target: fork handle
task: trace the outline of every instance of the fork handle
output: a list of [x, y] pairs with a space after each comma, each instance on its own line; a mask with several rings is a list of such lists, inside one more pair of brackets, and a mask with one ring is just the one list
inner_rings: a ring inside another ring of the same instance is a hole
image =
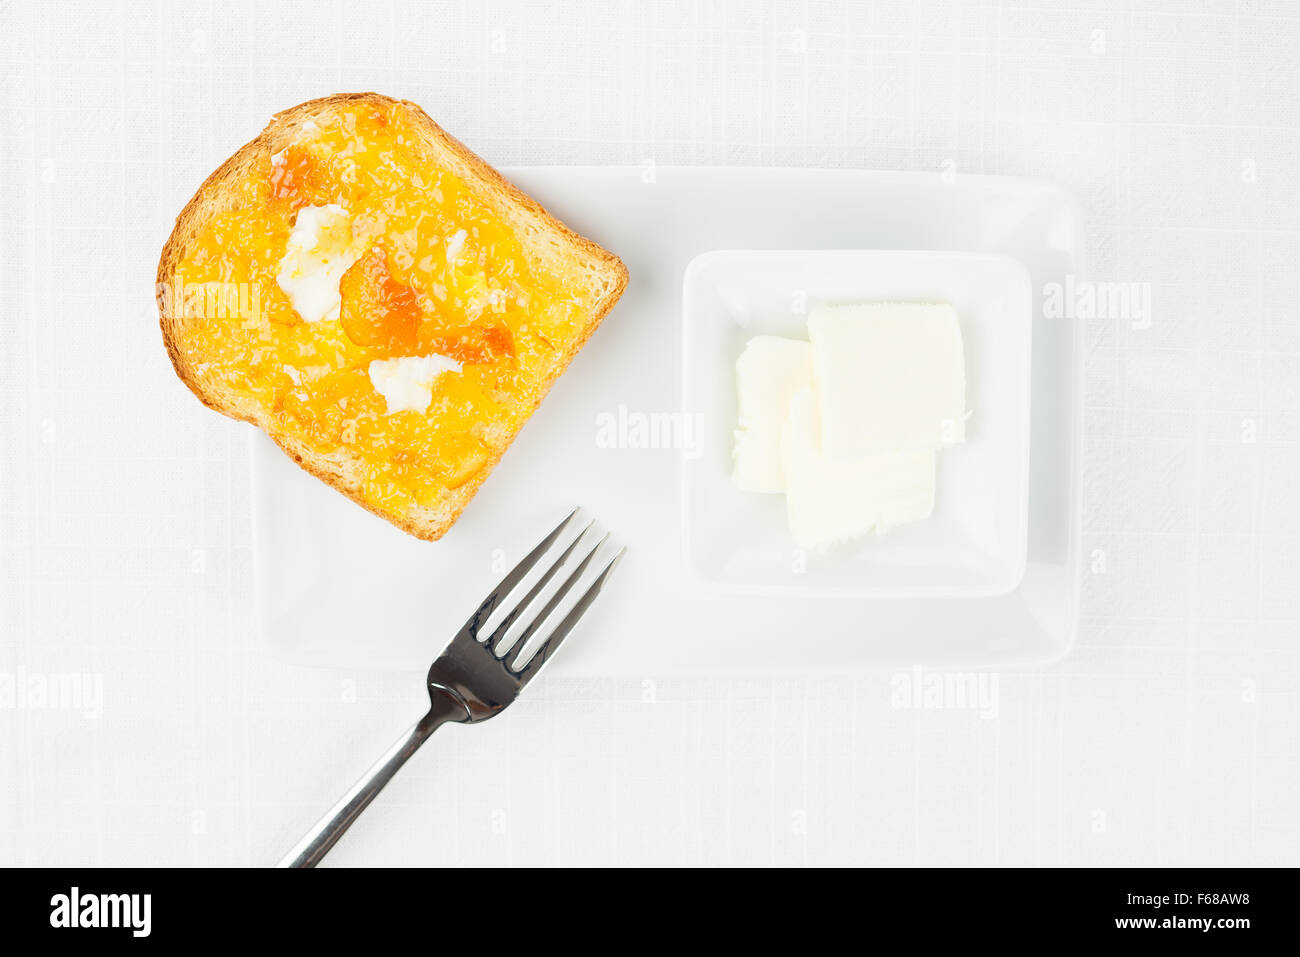
[[371, 767], [322, 817], [288, 854], [275, 865], [280, 868], [314, 868], [396, 773], [437, 728], [449, 721], [464, 720], [467, 715], [463, 703], [453, 702], [447, 694], [446, 706], [436, 702], [430, 711], [414, 725], [379, 758]]

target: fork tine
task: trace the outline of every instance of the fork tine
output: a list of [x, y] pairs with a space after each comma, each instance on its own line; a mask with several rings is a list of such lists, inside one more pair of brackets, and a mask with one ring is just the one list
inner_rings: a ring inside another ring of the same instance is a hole
[[468, 632], [477, 641], [478, 632], [501, 599], [515, 588], [559, 537], [563, 531], [580, 511], [581, 507], [575, 509], [501, 580], [466, 623], [463, 630]]
[[536, 672], [562, 643], [590, 607], [617, 565], [626, 553], [626, 546], [617, 552], [549, 636], [521, 669], [516, 668], [516, 673], [526, 680]]
[[534, 616], [512, 647], [508, 666], [511, 671], [518, 672], [519, 660], [529, 641], [541, 625], [566, 597], [574, 584], [588, 568], [597, 553], [611, 535], [607, 532], [586, 555], [564, 582], [551, 597], [541, 611]]
[[487, 645], [499, 658], [505, 655], [498, 653], [508, 630], [525, 608], [532, 602], [568, 559], [578, 545], [596, 523], [594, 517], [564, 550], [551, 566], [538, 580], [524, 597], [516, 603], [510, 612], [496, 629], [487, 641]]

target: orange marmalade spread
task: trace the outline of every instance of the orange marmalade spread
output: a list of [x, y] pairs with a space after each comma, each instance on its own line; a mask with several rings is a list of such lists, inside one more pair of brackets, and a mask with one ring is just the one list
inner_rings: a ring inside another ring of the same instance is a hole
[[[273, 156], [264, 156], [238, 186], [240, 201], [208, 223], [177, 268], [175, 280], [182, 288], [212, 283], [249, 288], [258, 307], [252, 316], [189, 319], [182, 346], [215, 384], [252, 396], [271, 416], [269, 425], [324, 455], [344, 450], [363, 466], [362, 493], [379, 508], [399, 514], [412, 505], [426, 505], [473, 478], [514, 434], [540, 398], [551, 370], [578, 330], [582, 318], [559, 278], [530, 262], [514, 232], [453, 173], [430, 167], [401, 104], [347, 108], [327, 124], [308, 124], [296, 142]], [[316, 321], [303, 317], [279, 280], [300, 212], [336, 208], [352, 234], [333, 314]], [[391, 407], [371, 376], [372, 362], [435, 354], [460, 365], [425, 384], [431, 397], [425, 407]]]

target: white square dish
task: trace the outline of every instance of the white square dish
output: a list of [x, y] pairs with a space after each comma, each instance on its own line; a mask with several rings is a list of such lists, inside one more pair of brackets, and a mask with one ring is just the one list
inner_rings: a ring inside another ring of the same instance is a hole
[[[1005, 595], [1019, 584], [1025, 569], [1029, 459], [1032, 302], [1030, 274], [1020, 262], [1003, 255], [976, 252], [865, 250], [719, 250], [700, 254], [687, 267], [683, 281], [682, 340], [683, 410], [697, 422], [698, 444], [683, 454], [683, 536], [688, 560], [701, 577], [739, 591], [804, 595], [831, 594], [877, 598]], [[806, 340], [808, 312], [817, 306], [867, 302], [948, 302], [958, 312], [965, 353], [968, 419], [966, 441], [938, 453], [935, 506], [931, 518], [817, 553], [796, 548], [786, 525], [784, 495], [743, 492], [731, 483], [733, 434], [737, 421], [735, 362], [749, 339], [762, 334]]]

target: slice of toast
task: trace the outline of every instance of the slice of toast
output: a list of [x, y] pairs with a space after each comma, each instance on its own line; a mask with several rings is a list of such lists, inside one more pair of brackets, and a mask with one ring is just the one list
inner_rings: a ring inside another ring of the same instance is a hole
[[437, 540], [452, 526], [525, 421], [622, 293], [628, 274], [619, 258], [571, 231], [441, 128], [416, 105], [371, 93], [330, 95], [283, 111], [205, 181], [180, 214], [160, 258], [157, 289], [163, 339], [177, 373], [205, 405], [261, 428], [303, 468], [415, 537]]

